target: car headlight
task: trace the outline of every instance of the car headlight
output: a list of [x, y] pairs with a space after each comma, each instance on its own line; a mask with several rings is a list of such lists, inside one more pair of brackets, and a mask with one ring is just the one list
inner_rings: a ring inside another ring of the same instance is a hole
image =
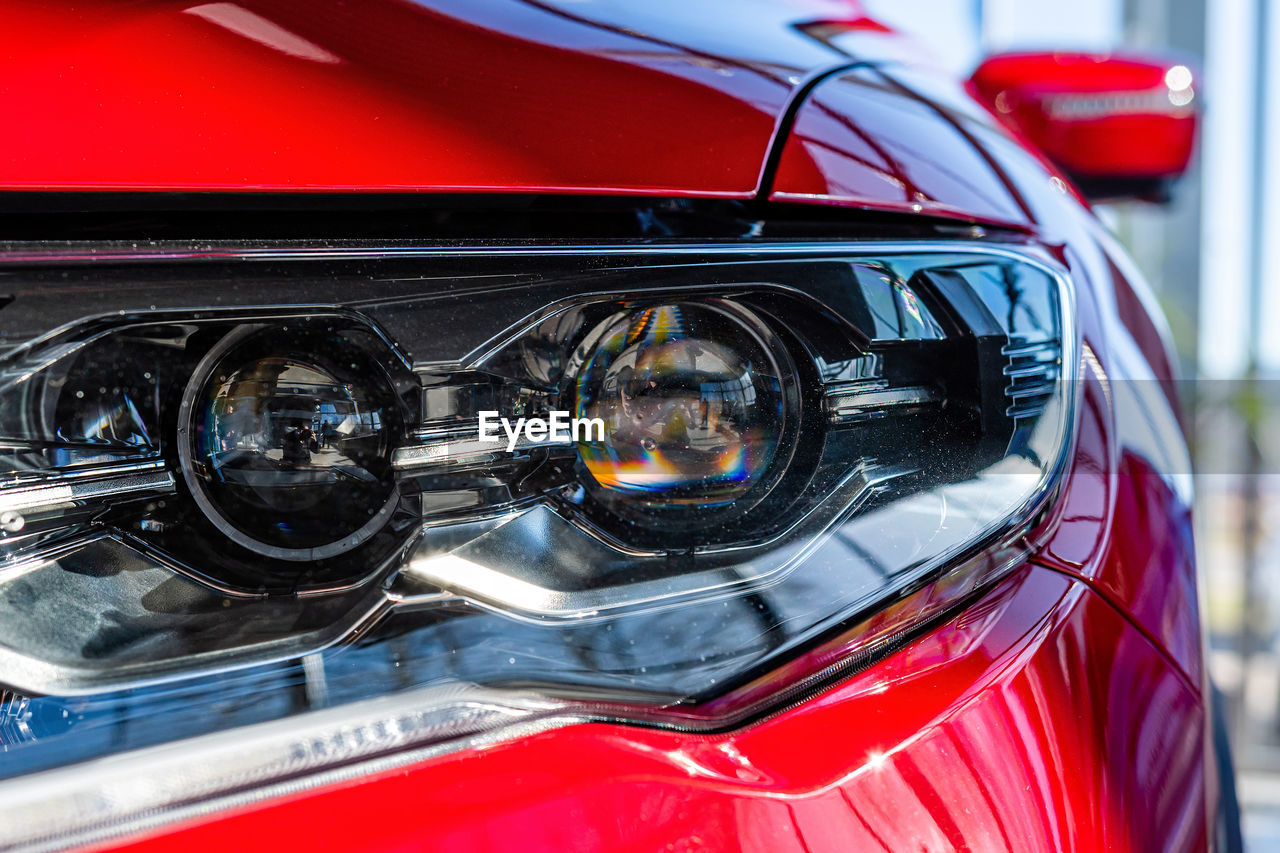
[[[1070, 442], [1076, 349], [1068, 284], [1052, 262], [1026, 251], [959, 242], [523, 249], [247, 250], [223, 259], [170, 255], [96, 263], [70, 303], [48, 264], [20, 268], [24, 291], [0, 316], [0, 326], [37, 332], [0, 360], [0, 685], [9, 690], [0, 721], [7, 776], [256, 722], [288, 720], [271, 744], [193, 763], [184, 782], [76, 819], [93, 827], [231, 788], [248, 773], [265, 783], [284, 774], [272, 761], [310, 772], [430, 744], [463, 744], [542, 719], [609, 719], [652, 725], [721, 726], [743, 721], [884, 653], [1017, 565], [1062, 473]], [[341, 748], [315, 749], [318, 726], [346, 732]], [[344, 707], [296, 721], [294, 714], [324, 704]], [[42, 800], [49, 827], [68, 816]]]

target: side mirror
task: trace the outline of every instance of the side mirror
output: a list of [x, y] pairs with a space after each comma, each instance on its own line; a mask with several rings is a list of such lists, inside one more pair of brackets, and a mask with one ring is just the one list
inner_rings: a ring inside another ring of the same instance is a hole
[[1018, 53], [991, 56], [974, 71], [968, 90], [1010, 128], [1029, 141], [1072, 178], [1085, 196], [1094, 201], [1129, 199], [1167, 202], [1174, 183], [1188, 168], [1198, 124], [1198, 107], [1195, 75], [1188, 65], [1146, 57], [1069, 53]]

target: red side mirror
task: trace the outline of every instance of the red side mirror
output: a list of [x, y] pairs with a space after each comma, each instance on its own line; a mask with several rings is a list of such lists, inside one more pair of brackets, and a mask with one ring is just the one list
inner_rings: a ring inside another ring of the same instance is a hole
[[1007, 125], [1034, 144], [1072, 178], [1086, 196], [1094, 200], [1133, 198], [1167, 202], [1172, 184], [1188, 169], [1199, 119], [1195, 73], [1185, 64], [1142, 57], [1068, 53], [1020, 53], [991, 56], [976, 69], [970, 81], [970, 91]]

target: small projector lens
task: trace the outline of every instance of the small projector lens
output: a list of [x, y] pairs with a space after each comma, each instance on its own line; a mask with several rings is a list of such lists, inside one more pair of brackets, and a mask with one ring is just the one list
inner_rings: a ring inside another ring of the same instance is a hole
[[579, 442], [579, 455], [600, 491], [642, 506], [658, 509], [725, 506], [745, 496], [762, 480], [777, 452], [783, 427], [784, 407], [778, 364], [763, 336], [768, 330], [724, 306], [691, 302], [647, 308], [613, 320], [602, 330], [593, 353], [577, 377], [576, 416], [604, 420], [604, 439]]
[[338, 335], [288, 341], [264, 331], [215, 348], [213, 367], [189, 389], [184, 404], [186, 437], [179, 442], [185, 476], [194, 496], [214, 524], [232, 540], [258, 553], [285, 560], [317, 560], [343, 553], [366, 541], [385, 525], [395, 505], [397, 492], [390, 464], [395, 414], [389, 381], [370, 356]]

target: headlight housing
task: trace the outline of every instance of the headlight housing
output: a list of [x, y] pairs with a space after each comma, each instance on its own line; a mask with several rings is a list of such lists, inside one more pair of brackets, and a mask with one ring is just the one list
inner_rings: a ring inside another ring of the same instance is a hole
[[[10, 331], [57, 317], [0, 360], [0, 681], [26, 728], [2, 730], [7, 776], [256, 721], [287, 719], [304, 708], [406, 696], [431, 722], [389, 738], [372, 721], [356, 749], [305, 755], [308, 771], [400, 750], [406, 745], [458, 742], [533, 719], [622, 719], [655, 725], [720, 726], [742, 721], [807, 688], [815, 675], [862, 664], [950, 610], [1018, 563], [1060, 477], [1070, 445], [1076, 360], [1070, 288], [1056, 265], [1030, 252], [962, 242], [232, 252], [231, 256], [98, 260], [87, 274], [93, 307], [57, 302], [60, 280], [49, 266], [22, 267], [25, 291], [0, 317]], [[557, 432], [558, 417], [600, 422], [601, 430]], [[485, 440], [495, 414], [508, 421], [497, 441]]]

